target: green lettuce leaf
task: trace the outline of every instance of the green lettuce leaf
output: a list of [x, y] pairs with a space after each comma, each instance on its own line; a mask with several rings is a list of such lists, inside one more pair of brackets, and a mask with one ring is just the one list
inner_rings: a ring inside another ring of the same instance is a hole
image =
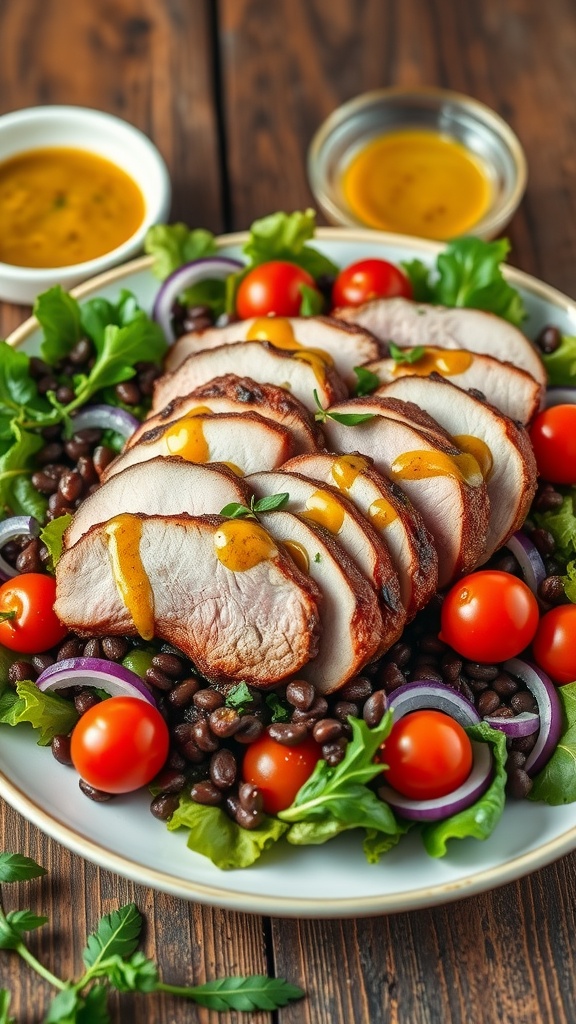
[[72, 514], [65, 514], [54, 519], [41, 529], [40, 534], [40, 541], [47, 547], [50, 557], [47, 566], [49, 570], [53, 572], [61, 556], [63, 547], [63, 536], [65, 531], [72, 521]]
[[179, 806], [171, 817], [167, 826], [170, 831], [184, 826], [190, 829], [187, 845], [193, 851], [207, 857], [220, 869], [229, 870], [249, 867], [272, 845], [286, 832], [288, 826], [275, 818], [266, 817], [259, 828], [248, 830], [240, 827], [220, 808], [197, 804], [185, 796], [181, 796]]
[[446, 819], [423, 826], [421, 834], [424, 846], [428, 854], [433, 857], [445, 856], [448, 839], [473, 837], [482, 841], [491, 835], [503, 812], [505, 801], [506, 772], [505, 767], [507, 755], [506, 738], [503, 732], [494, 729], [483, 722], [465, 730], [472, 741], [487, 742], [491, 746], [494, 763], [494, 772], [492, 781], [484, 794], [471, 806]]
[[552, 805], [562, 805], [576, 801], [576, 681], [557, 688], [563, 711], [563, 730], [558, 744], [550, 759], [539, 774], [535, 777], [533, 786], [529, 796], [529, 800], [542, 801]]
[[311, 208], [303, 212], [296, 212], [289, 214], [281, 212], [271, 214], [254, 222], [251, 227], [249, 238], [243, 248], [243, 253], [247, 256], [250, 267], [273, 260], [282, 260], [294, 263], [306, 270], [316, 279], [324, 275], [336, 275], [339, 268], [329, 259], [316, 249], [305, 244], [314, 237], [316, 226], [316, 214]]
[[36, 383], [30, 375], [29, 370], [30, 359], [26, 354], [10, 346], [5, 341], [0, 341], [0, 447], [0, 455], [3, 447], [2, 442], [13, 443], [13, 420], [21, 416], [24, 409], [30, 419], [41, 419], [51, 408], [48, 402], [38, 394]]
[[78, 398], [84, 402], [102, 388], [108, 387], [129, 379], [135, 375], [134, 364], [143, 358], [150, 361], [160, 361], [166, 351], [167, 345], [161, 328], [141, 310], [128, 324], [122, 327], [115, 324], [107, 325], [101, 337], [93, 338], [97, 353], [96, 361], [89, 375], [77, 392]]
[[565, 593], [571, 603], [576, 603], [576, 560], [571, 560], [566, 567], [567, 571], [565, 576], [562, 578], [564, 587]]
[[42, 294], [36, 299], [33, 310], [43, 330], [44, 337], [41, 347], [41, 356], [49, 365], [53, 365], [66, 356], [76, 343], [82, 336], [82, 329], [79, 303], [58, 284]]
[[451, 241], [437, 259], [435, 270], [427, 272], [421, 261], [417, 260], [403, 264], [412, 284], [416, 300], [453, 307], [469, 307], [491, 312], [518, 326], [525, 319], [526, 312], [521, 296], [503, 277], [501, 266], [511, 248], [507, 239], [487, 242], [472, 236]]
[[12, 444], [0, 457], [0, 511], [3, 509], [12, 515], [31, 515], [42, 520], [47, 506], [47, 501], [31, 484], [31, 477], [36, 468], [34, 457], [44, 446], [45, 442], [41, 435], [21, 428], [16, 421], [12, 421]]
[[214, 236], [211, 232], [201, 229], [190, 230], [184, 223], [177, 223], [170, 225], [157, 225], [150, 228], [146, 236], [144, 247], [146, 252], [154, 257], [152, 272], [162, 281], [181, 266], [191, 261], [211, 255], [217, 252]]
[[403, 823], [398, 823], [398, 831], [392, 835], [383, 833], [373, 829], [367, 829], [363, 844], [363, 850], [369, 864], [377, 864], [382, 856], [397, 845], [401, 838], [413, 825], [407, 821]]
[[38, 744], [42, 746], [48, 745], [56, 735], [67, 735], [72, 729], [79, 717], [72, 702], [65, 700], [57, 695], [41, 692], [33, 681], [26, 680], [16, 684], [16, 690], [6, 688], [0, 698], [0, 723], [14, 726], [24, 722], [30, 723], [39, 733]]
[[563, 582], [566, 595], [571, 602], [576, 603], [576, 488], [570, 488], [564, 496], [563, 502], [559, 509], [533, 514], [537, 526], [546, 530], [552, 534], [556, 545], [554, 556], [564, 567]]
[[560, 346], [551, 354], [541, 354], [548, 376], [549, 384], [553, 386], [576, 386], [576, 336], [563, 336]]
[[101, 348], [104, 342], [104, 334], [107, 326], [112, 325], [123, 327], [135, 320], [143, 313], [134, 295], [126, 289], [122, 289], [118, 299], [115, 303], [101, 297], [95, 297], [83, 303], [79, 310], [83, 332]]

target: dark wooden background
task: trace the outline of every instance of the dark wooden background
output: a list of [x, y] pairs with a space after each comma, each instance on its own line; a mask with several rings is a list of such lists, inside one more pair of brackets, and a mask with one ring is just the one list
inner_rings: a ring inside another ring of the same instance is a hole
[[[313, 202], [306, 181], [305, 152], [316, 126], [341, 102], [365, 90], [388, 85], [441, 85], [473, 95], [503, 115], [521, 137], [529, 161], [529, 184], [526, 196], [507, 233], [513, 244], [511, 262], [576, 297], [576, 5], [569, 0], [253, 0], [0, 0], [0, 112], [36, 104], [69, 102], [102, 108], [124, 117], [151, 135], [167, 160], [175, 187], [172, 217], [219, 231], [246, 228], [254, 218], [280, 208], [297, 209]], [[572, 1024], [576, 1021], [575, 856], [492, 893], [440, 908], [371, 919], [326, 922], [269, 920], [202, 907], [144, 889], [72, 856], [5, 806], [0, 808], [0, 848], [33, 856], [49, 870], [47, 879], [9, 890], [10, 907], [29, 905], [50, 916], [51, 924], [35, 937], [32, 948], [63, 978], [77, 970], [85, 935], [101, 915], [134, 898], [147, 920], [145, 951], [158, 960], [165, 981], [193, 984], [226, 973], [276, 973], [307, 989], [307, 999], [273, 1014], [253, 1014], [255, 1024], [445, 1024], [449, 1022], [524, 1024]], [[166, 996], [125, 996], [111, 1000], [113, 1020], [125, 1024], [178, 1024], [188, 1021], [233, 1024], [241, 1015], [217, 1015]], [[20, 1024], [40, 1021], [49, 991], [16, 957], [0, 955], [0, 985], [12, 991], [12, 1011]], [[25, 310], [0, 304], [0, 334], [4, 336], [24, 318]]]

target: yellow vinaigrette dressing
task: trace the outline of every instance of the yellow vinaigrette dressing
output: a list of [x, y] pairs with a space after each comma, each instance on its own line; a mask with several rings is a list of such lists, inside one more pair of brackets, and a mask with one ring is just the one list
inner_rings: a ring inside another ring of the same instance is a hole
[[0, 162], [0, 261], [13, 265], [29, 267], [58, 267], [78, 264], [110, 252], [128, 240], [139, 229], [145, 214], [144, 197], [135, 181], [124, 171], [113, 163], [89, 151], [65, 147], [52, 147], [30, 150]]
[[391, 465], [391, 476], [397, 480], [412, 480], [425, 479], [438, 476], [446, 476], [467, 483], [472, 486], [477, 486], [483, 481], [483, 476], [477, 461], [474, 456], [466, 453], [454, 455], [450, 455], [437, 451], [429, 451], [423, 450], [406, 452], [398, 456]]
[[488, 173], [480, 161], [462, 144], [439, 132], [409, 129], [396, 131], [375, 138], [357, 153], [343, 173], [342, 190], [352, 213], [370, 227], [440, 240], [455, 237], [471, 229], [485, 214], [490, 204], [492, 188]]
[[223, 522], [214, 534], [214, 545], [216, 556], [221, 563], [229, 570], [235, 572], [241, 572], [249, 570], [265, 559], [274, 557], [278, 554], [278, 550], [271, 537], [255, 520], [247, 519], [236, 519]]
[[330, 354], [321, 349], [304, 347], [296, 338], [291, 324], [287, 318], [276, 316], [257, 318], [247, 331], [245, 341], [253, 341], [268, 342], [278, 348], [292, 352], [295, 357], [310, 364], [317, 380], [320, 384], [324, 384], [326, 377], [326, 366], [332, 366], [335, 362]]
[[345, 512], [341, 504], [327, 491], [319, 489], [307, 498], [305, 510], [301, 513], [302, 517], [323, 527], [334, 535], [339, 533], [343, 525]]
[[493, 469], [493, 459], [491, 451], [487, 444], [479, 438], [471, 435], [453, 435], [456, 445], [464, 452], [474, 457], [479, 466], [484, 479], [487, 480], [491, 477]]
[[343, 491], [348, 491], [353, 485], [359, 474], [370, 466], [370, 460], [362, 455], [349, 454], [341, 456], [334, 461], [331, 468], [331, 475], [336, 485]]
[[383, 497], [375, 500], [369, 507], [368, 512], [372, 522], [378, 529], [385, 529], [391, 523], [398, 518], [397, 512], [389, 501]]
[[420, 358], [411, 363], [405, 362], [399, 362], [393, 369], [394, 376], [405, 376], [409, 375], [428, 376], [435, 372], [442, 376], [447, 377], [463, 373], [471, 366], [473, 359], [473, 354], [466, 350], [449, 350], [426, 346]]
[[125, 513], [112, 518], [105, 527], [114, 578], [118, 592], [133, 621], [138, 634], [145, 640], [151, 640], [154, 635], [154, 597], [150, 581], [143, 565], [140, 553], [140, 544], [142, 533], [142, 521], [135, 516]]
[[204, 463], [209, 462], [209, 447], [205, 437], [202, 416], [207, 410], [204, 406], [192, 410], [183, 418], [167, 428], [163, 435], [164, 444], [169, 455], [179, 456], [189, 462]]

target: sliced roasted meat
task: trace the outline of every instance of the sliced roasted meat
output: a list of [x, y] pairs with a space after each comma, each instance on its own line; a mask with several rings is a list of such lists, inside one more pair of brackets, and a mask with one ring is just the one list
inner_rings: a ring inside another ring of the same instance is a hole
[[[367, 368], [377, 375], [383, 386], [402, 377], [412, 375], [425, 377], [437, 373], [462, 389], [481, 393], [493, 406], [506, 415], [527, 425], [539, 410], [544, 390], [532, 375], [506, 362], [501, 362], [493, 357], [462, 350], [450, 350], [430, 347], [423, 349], [422, 356], [414, 362], [386, 358], [367, 364]], [[411, 349], [404, 349], [405, 353], [409, 354]], [[377, 389], [376, 394], [384, 393]]]
[[371, 459], [360, 454], [341, 455], [319, 452], [314, 454], [298, 456], [282, 466], [283, 471], [300, 474], [320, 483], [339, 488], [380, 534], [387, 546], [393, 564], [399, 578], [401, 598], [409, 621], [428, 603], [436, 590], [438, 575], [438, 559], [432, 538], [421, 517], [400, 487], [375, 470]]
[[219, 514], [224, 506], [232, 502], [249, 505], [251, 490], [232, 471], [221, 465], [201, 465], [168, 456], [137, 463], [117, 473], [82, 502], [64, 536], [64, 547], [70, 547], [95, 524], [102, 523], [121, 513], [141, 513], [149, 515], [174, 515], [185, 513], [192, 515]]
[[285, 389], [274, 385], [257, 383], [249, 378], [229, 374], [223, 377], [217, 378], [198, 388], [189, 395], [175, 399], [157, 414], [151, 416], [141, 424], [130, 438], [126, 447], [131, 447], [145, 432], [153, 427], [166, 424], [199, 407], [215, 413], [255, 412], [284, 426], [293, 433], [296, 452], [308, 452], [323, 447], [323, 437], [307, 409]]
[[255, 413], [233, 414], [190, 414], [163, 426], [158, 426], [143, 434], [137, 444], [123, 452], [106, 468], [101, 478], [103, 482], [127, 467], [159, 456], [172, 455], [193, 463], [222, 462], [242, 475], [264, 468], [275, 469], [294, 453], [293, 437], [286, 428]]
[[443, 349], [469, 350], [511, 363], [531, 374], [541, 387], [546, 387], [547, 378], [542, 362], [535, 348], [522, 332], [508, 322], [490, 313], [469, 308], [451, 308], [415, 303], [402, 298], [372, 300], [357, 308], [347, 307], [335, 311], [335, 317], [364, 327], [370, 331], [383, 343], [392, 341], [400, 347], [432, 346]]
[[360, 572], [333, 536], [321, 527], [288, 512], [278, 511], [261, 515], [260, 519], [269, 534], [279, 543], [286, 544], [290, 551], [299, 550], [300, 556], [307, 564], [309, 577], [320, 588], [322, 600], [319, 606], [321, 627], [320, 645], [317, 656], [307, 664], [300, 674], [314, 685], [320, 693], [329, 693], [338, 689], [357, 674], [376, 657], [380, 647], [383, 627], [379, 603], [374, 588]]
[[439, 436], [405, 420], [389, 417], [385, 401], [377, 397], [365, 397], [341, 403], [331, 409], [331, 413], [369, 413], [373, 418], [354, 426], [348, 426], [329, 418], [324, 425], [328, 442], [333, 450], [344, 452], [359, 452], [371, 457], [377, 470], [402, 487], [422, 517], [433, 538], [439, 561], [439, 586], [443, 587], [459, 575], [474, 568], [483, 554], [488, 525], [490, 506], [485, 483], [476, 462], [453, 442], [443, 441]]
[[314, 389], [318, 393], [321, 403], [325, 406], [346, 396], [349, 392], [340, 375], [317, 355], [306, 352], [288, 352], [262, 342], [246, 342], [241, 346], [230, 344], [189, 356], [174, 373], [166, 374], [155, 382], [152, 412], [157, 413], [175, 398], [187, 394], [217, 377], [231, 373], [249, 377], [257, 382], [275, 384], [285, 388], [311, 411], [315, 411]]
[[417, 403], [431, 414], [454, 438], [456, 444], [476, 457], [485, 475], [490, 503], [490, 520], [482, 559], [483, 563], [522, 524], [528, 512], [536, 489], [537, 473], [534, 455], [526, 430], [491, 406], [454, 386], [445, 379], [436, 375], [430, 378], [404, 377], [386, 386], [384, 391], [386, 395]]
[[283, 493], [289, 494], [288, 501], [282, 507], [287, 511], [294, 512], [307, 521], [320, 525], [334, 536], [359, 569], [375, 588], [381, 604], [383, 627], [380, 652], [384, 653], [400, 636], [406, 621], [406, 614], [401, 601], [399, 581], [387, 548], [372, 525], [360, 514], [354, 504], [334, 487], [321, 486], [298, 473], [278, 471], [252, 474], [244, 481], [258, 498]]
[[[370, 360], [377, 359], [380, 354], [379, 346], [375, 338], [367, 331], [355, 325], [350, 325], [330, 317], [306, 317], [282, 318], [284, 322], [289, 324], [294, 338], [294, 347], [287, 341], [282, 347], [321, 350], [331, 357], [337, 370], [350, 387], [354, 387], [356, 380], [353, 368]], [[243, 342], [253, 334], [256, 317], [233, 323], [221, 328], [209, 328], [203, 331], [185, 334], [177, 340], [168, 353], [165, 364], [166, 370], [172, 372], [191, 354], [228, 344]]]
[[255, 686], [270, 687], [298, 671], [317, 653], [319, 624], [318, 603], [321, 598], [318, 588], [256, 522], [248, 520], [227, 520], [220, 517], [153, 517], [126, 515], [94, 527], [62, 555], [57, 567], [57, 597], [55, 608], [59, 619], [80, 635], [99, 636], [128, 635], [160, 638], [180, 648], [210, 680], [243, 680]]

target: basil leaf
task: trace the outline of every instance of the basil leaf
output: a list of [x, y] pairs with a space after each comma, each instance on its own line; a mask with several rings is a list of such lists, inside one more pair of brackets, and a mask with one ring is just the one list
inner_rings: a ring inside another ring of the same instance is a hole
[[290, 496], [288, 492], [283, 492], [274, 495], [266, 496], [255, 501], [252, 506], [252, 511], [256, 513], [272, 511], [282, 508], [288, 503]]
[[42, 328], [44, 336], [41, 346], [41, 356], [50, 365], [54, 365], [66, 356], [82, 336], [82, 330], [79, 303], [59, 285], [57, 285], [38, 296], [35, 302], [33, 311]]
[[551, 757], [540, 773], [536, 776], [528, 798], [535, 801], [542, 801], [555, 806], [576, 801], [576, 681], [557, 688], [563, 711], [563, 729], [558, 743]]
[[389, 346], [390, 355], [398, 365], [407, 364], [413, 364], [419, 361], [425, 353], [425, 346], [416, 346], [410, 349], [401, 349], [390, 341]]
[[18, 882], [32, 879], [46, 874], [46, 870], [30, 858], [22, 855], [4, 852], [0, 853], [0, 883], [7, 883]]
[[[358, 414], [340, 413], [326, 412], [326, 417], [346, 426], [354, 426], [375, 418], [375, 414], [368, 413]], [[319, 418], [318, 413], [315, 418]]]
[[236, 502], [231, 502], [222, 508], [219, 514], [232, 519], [252, 515], [252, 510], [246, 506]]
[[355, 390], [355, 396], [360, 397], [370, 394], [376, 390], [381, 384], [379, 376], [372, 371], [362, 366], [354, 367], [354, 372], [357, 378]]
[[256, 829], [248, 830], [240, 827], [220, 808], [197, 804], [185, 795], [180, 797], [180, 803], [167, 825], [170, 831], [184, 826], [190, 829], [187, 845], [193, 851], [207, 857], [220, 869], [225, 870], [249, 867], [272, 845], [286, 832], [288, 826], [276, 818], [265, 817], [261, 825]]
[[216, 253], [217, 249], [214, 236], [211, 232], [201, 229], [190, 230], [184, 223], [176, 223], [171, 225], [155, 225], [148, 230], [144, 244], [145, 252], [152, 255], [154, 259], [152, 269], [156, 277], [163, 280], [174, 271], [185, 264]]

